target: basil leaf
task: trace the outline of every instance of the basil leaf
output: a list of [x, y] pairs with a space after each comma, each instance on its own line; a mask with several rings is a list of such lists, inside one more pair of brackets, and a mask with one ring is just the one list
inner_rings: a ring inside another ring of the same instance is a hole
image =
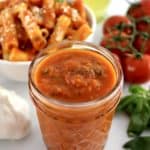
[[125, 110], [132, 101], [133, 100], [131, 96], [127, 96], [123, 98], [122, 98], [117, 109], [118, 112], [123, 111]]
[[135, 136], [139, 136], [143, 131], [149, 127], [150, 127], [150, 91], [145, 89], [142, 87], [138, 85], [133, 85], [129, 87], [129, 92], [131, 93], [127, 96], [123, 97], [118, 107], [118, 111], [124, 111], [129, 115], [130, 119], [129, 123], [128, 130], [127, 129], [128, 136], [134, 137]]
[[142, 94], [146, 92], [146, 90], [142, 87], [138, 85], [131, 85], [129, 88], [129, 92], [133, 94]]
[[[142, 111], [143, 110], [144, 102], [143, 97], [142, 97], [138, 95], [132, 95], [133, 99], [132, 104], [132, 108], [134, 109], [130, 110], [130, 113], [138, 113]], [[129, 111], [129, 110], [128, 109], [128, 111]]]
[[143, 106], [142, 111], [136, 112], [131, 115], [131, 117], [127, 132], [129, 136], [136, 136], [141, 134], [144, 130], [148, 128], [149, 124], [150, 116], [150, 110], [149, 105], [146, 104], [148, 103], [143, 103]]
[[117, 109], [119, 112], [122, 111], [126, 111], [129, 115], [133, 113], [134, 112], [138, 112], [142, 111], [144, 101], [143, 103], [143, 97], [139, 96], [134, 94], [134, 95], [127, 96], [123, 98], [122, 99]]
[[123, 146], [125, 149], [132, 150], [150, 150], [150, 137], [146, 136], [148, 137], [138, 137], [128, 142]]
[[130, 121], [127, 132], [128, 134], [128, 136], [132, 137], [140, 135], [147, 127], [149, 119], [148, 115], [150, 114], [145, 114], [145, 116], [141, 114], [134, 114], [133, 116], [132, 114]]

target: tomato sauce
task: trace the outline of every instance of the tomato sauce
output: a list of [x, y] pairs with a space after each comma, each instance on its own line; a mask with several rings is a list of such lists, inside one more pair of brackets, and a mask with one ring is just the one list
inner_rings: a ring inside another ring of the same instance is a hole
[[29, 81], [29, 91], [36, 109], [37, 114], [41, 130], [45, 144], [48, 150], [103, 150], [111, 124], [114, 113], [118, 103], [119, 103], [121, 92], [122, 83], [121, 85], [122, 77], [120, 67], [110, 54], [102, 48], [102, 51], [96, 52], [98, 51], [93, 49], [96, 47], [89, 46], [92, 48], [87, 49], [81, 44], [85, 48], [75, 48], [68, 46], [68, 48], [59, 48], [57, 51], [53, 52], [53, 50], [47, 53], [38, 57], [32, 64], [30, 68]]
[[40, 62], [40, 63], [36, 69], [34, 76], [35, 83], [38, 88], [40, 91], [42, 93], [48, 97], [51, 97], [60, 100], [70, 102], [82, 102], [89, 101], [104, 97], [106, 95], [112, 90], [116, 83], [116, 73], [113, 66], [109, 60], [99, 54], [98, 53], [86, 50], [69, 49], [67, 50], [61, 51], [56, 54], [47, 57], [47, 58]]

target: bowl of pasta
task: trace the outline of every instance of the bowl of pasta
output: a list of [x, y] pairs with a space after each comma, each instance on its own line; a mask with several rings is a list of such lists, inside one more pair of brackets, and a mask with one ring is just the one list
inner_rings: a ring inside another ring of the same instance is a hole
[[96, 29], [96, 20], [95, 16], [92, 11], [89, 7], [85, 6], [82, 0], [67, 1], [65, 0], [61, 1], [57, 0], [14, 0], [12, 1], [6, 0], [0, 2], [0, 73], [6, 77], [13, 80], [18, 81], [27, 81], [28, 77], [28, 69], [31, 62], [37, 54], [50, 44], [56, 44], [64, 40], [87, 41], [92, 42], [95, 29]]

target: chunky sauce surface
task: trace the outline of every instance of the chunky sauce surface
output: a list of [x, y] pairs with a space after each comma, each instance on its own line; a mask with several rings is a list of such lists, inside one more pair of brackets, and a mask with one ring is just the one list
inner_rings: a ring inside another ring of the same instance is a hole
[[78, 50], [75, 49], [71, 50], [67, 50], [61, 51], [56, 54], [50, 56], [44, 60], [40, 62], [40, 63], [36, 69], [34, 76], [35, 83], [37, 87], [41, 92], [42, 93], [48, 97], [50, 97], [69, 102], [79, 102], [90, 101], [95, 99], [100, 98], [106, 95], [112, 90], [116, 83], [116, 73], [112, 64], [105, 58], [99, 54], [95, 52], [93, 52], [86, 50]]

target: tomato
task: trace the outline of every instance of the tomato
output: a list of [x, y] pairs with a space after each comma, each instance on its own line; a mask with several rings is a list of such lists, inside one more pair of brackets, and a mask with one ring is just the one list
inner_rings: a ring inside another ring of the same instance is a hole
[[134, 18], [138, 18], [142, 17], [144, 13], [142, 9], [142, 5], [139, 3], [134, 3], [136, 4], [132, 4], [129, 8], [127, 12], [127, 15]]
[[[129, 39], [127, 39], [127, 35], [128, 34], [126, 34], [122, 32], [120, 36], [120, 33], [116, 31], [111, 33], [110, 33], [104, 36], [101, 42], [100, 41], [100, 45], [108, 49], [112, 52], [116, 54], [120, 57], [121, 57], [123, 52], [117, 47], [120, 46], [124, 48], [125, 48], [127, 47], [129, 43]], [[117, 38], [119, 35], [121, 38]], [[122, 38], [126, 38], [126, 39], [120, 39]], [[128, 51], [130, 50], [125, 50]]]
[[143, 0], [143, 3], [135, 3], [130, 6], [127, 12], [127, 15], [134, 18], [140, 18], [146, 16], [150, 16], [150, 3], [149, 5], [150, 2], [147, 2], [150, 0]]
[[150, 15], [150, 0], [141, 0], [141, 3], [145, 13], [148, 15]]
[[123, 68], [124, 72], [125, 79], [127, 82], [134, 83], [142, 83], [150, 80], [150, 56], [145, 54], [146, 55], [144, 55], [140, 58], [136, 58], [132, 55], [127, 55], [123, 58], [122, 63]]
[[[103, 27], [103, 32], [105, 35], [111, 32], [111, 31], [115, 31], [119, 30], [116, 28], [118, 25], [118, 29], [120, 24], [121, 26], [121, 23], [124, 23], [126, 25], [130, 25], [131, 23], [131, 21], [125, 16], [113, 16], [109, 18], [108, 18], [104, 24]], [[125, 33], [130, 34], [131, 32], [130, 27], [126, 27], [124, 30]]]
[[150, 34], [150, 23], [148, 23], [144, 21], [139, 21], [141, 22], [137, 22], [136, 25], [136, 29], [141, 32], [149, 32]]
[[[150, 11], [149, 10], [150, 6], [149, 8], [150, 5], [147, 5], [145, 2], [144, 4], [140, 3], [136, 3], [132, 4], [129, 8], [127, 12], [127, 15], [131, 17], [136, 18], [136, 19], [139, 18], [146, 16], [150, 16]], [[146, 1], [148, 0], [144, 0]], [[146, 5], [148, 6], [145, 6]]]
[[150, 54], [150, 37], [149, 39], [145, 39], [141, 36], [140, 35], [136, 36], [134, 41], [133, 44], [136, 49], [144, 53], [149, 54]]

